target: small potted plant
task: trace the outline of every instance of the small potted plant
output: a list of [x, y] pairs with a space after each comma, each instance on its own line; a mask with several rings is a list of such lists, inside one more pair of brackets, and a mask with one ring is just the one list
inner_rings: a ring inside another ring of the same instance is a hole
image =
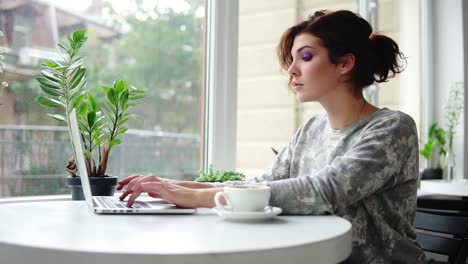
[[241, 173], [233, 171], [227, 171], [213, 170], [213, 166], [211, 163], [207, 172], [200, 171], [200, 176], [194, 181], [203, 182], [216, 182], [235, 181], [241, 181], [245, 180], [245, 175]]
[[[130, 118], [140, 118], [133, 114], [127, 113], [130, 107], [137, 105], [134, 101], [144, 97], [144, 92], [133, 87], [128, 81], [118, 80], [111, 86], [100, 86], [105, 94], [104, 107], [99, 106], [95, 96], [84, 90], [86, 83], [86, 70], [83, 66], [84, 57], [79, 55], [80, 49], [87, 40], [86, 29], [75, 31], [68, 39], [68, 44], [58, 44], [63, 60], [59, 61], [47, 61], [41, 65], [41, 75], [37, 80], [41, 89], [45, 93], [35, 98], [38, 103], [49, 108], [58, 108], [63, 110], [63, 114], [48, 114], [49, 116], [66, 124], [70, 135], [69, 115], [74, 107], [76, 109], [80, 132], [83, 140], [87, 172], [90, 178], [91, 192], [95, 195], [113, 195], [114, 189], [117, 183], [117, 177], [106, 174], [111, 149], [122, 143], [120, 138], [128, 129], [124, 125]], [[71, 175], [66, 181], [72, 188], [72, 200], [84, 200], [80, 178], [76, 176], [75, 151], [66, 168]]]
[[[433, 123], [430, 128], [428, 132], [428, 141], [420, 151], [420, 154], [426, 159], [428, 163], [428, 167], [423, 170], [421, 177], [421, 179], [442, 179], [443, 174], [442, 165], [442, 161], [446, 155], [445, 144], [446, 146], [446, 134], [445, 130], [437, 125], [437, 123]], [[438, 156], [433, 155], [435, 150]]]

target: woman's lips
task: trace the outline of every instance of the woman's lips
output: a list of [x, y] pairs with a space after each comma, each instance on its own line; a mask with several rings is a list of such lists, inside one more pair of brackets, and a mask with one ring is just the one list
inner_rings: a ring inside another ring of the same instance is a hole
[[297, 82], [292, 82], [292, 86], [295, 91], [297, 91], [301, 89], [304, 85], [304, 84]]

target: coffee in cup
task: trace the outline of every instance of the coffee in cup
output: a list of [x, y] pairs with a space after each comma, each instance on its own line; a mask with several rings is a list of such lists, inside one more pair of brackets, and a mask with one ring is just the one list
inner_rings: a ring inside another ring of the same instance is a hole
[[[269, 205], [269, 201], [271, 193], [270, 187], [265, 185], [238, 185], [236, 186], [232, 186], [224, 187], [224, 192], [218, 192], [215, 196], [214, 200], [216, 205], [218, 209], [231, 211], [238, 212], [248, 212], [263, 211], [265, 207]], [[226, 199], [227, 206], [223, 205], [220, 200], [222, 196]]]

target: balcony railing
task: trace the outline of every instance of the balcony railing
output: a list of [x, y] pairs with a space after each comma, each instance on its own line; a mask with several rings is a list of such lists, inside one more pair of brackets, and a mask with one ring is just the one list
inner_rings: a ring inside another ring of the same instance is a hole
[[[64, 168], [72, 153], [70, 141], [65, 127], [45, 126], [22, 126], [0, 125], [0, 197], [60, 194], [64, 194], [69, 192], [65, 182], [67, 174]], [[191, 180], [199, 173], [199, 135], [137, 130], [129, 130], [123, 137], [122, 144], [112, 149], [109, 159], [109, 166], [107, 171], [109, 175], [115, 175], [121, 178], [133, 173], [154, 173], [164, 177]]]

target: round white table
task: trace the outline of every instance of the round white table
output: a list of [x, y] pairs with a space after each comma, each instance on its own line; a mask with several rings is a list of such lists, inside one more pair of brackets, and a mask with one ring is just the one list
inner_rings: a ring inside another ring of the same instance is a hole
[[418, 190], [418, 196], [433, 195], [448, 195], [455, 196], [468, 197], [468, 179], [458, 179], [450, 181], [442, 180], [421, 180], [420, 184], [420, 188]]
[[209, 209], [201, 207], [195, 215], [99, 215], [92, 213], [85, 202], [71, 201], [55, 201], [6, 204], [0, 204], [0, 263], [46, 263], [50, 264], [59, 263], [75, 264], [92, 263], [104, 264], [139, 263], [175, 264], [180, 263], [226, 264], [233, 263], [337, 263], [347, 258], [351, 253], [351, 224], [345, 219], [334, 216], [280, 216], [265, 222], [232, 222], [221, 219]]

